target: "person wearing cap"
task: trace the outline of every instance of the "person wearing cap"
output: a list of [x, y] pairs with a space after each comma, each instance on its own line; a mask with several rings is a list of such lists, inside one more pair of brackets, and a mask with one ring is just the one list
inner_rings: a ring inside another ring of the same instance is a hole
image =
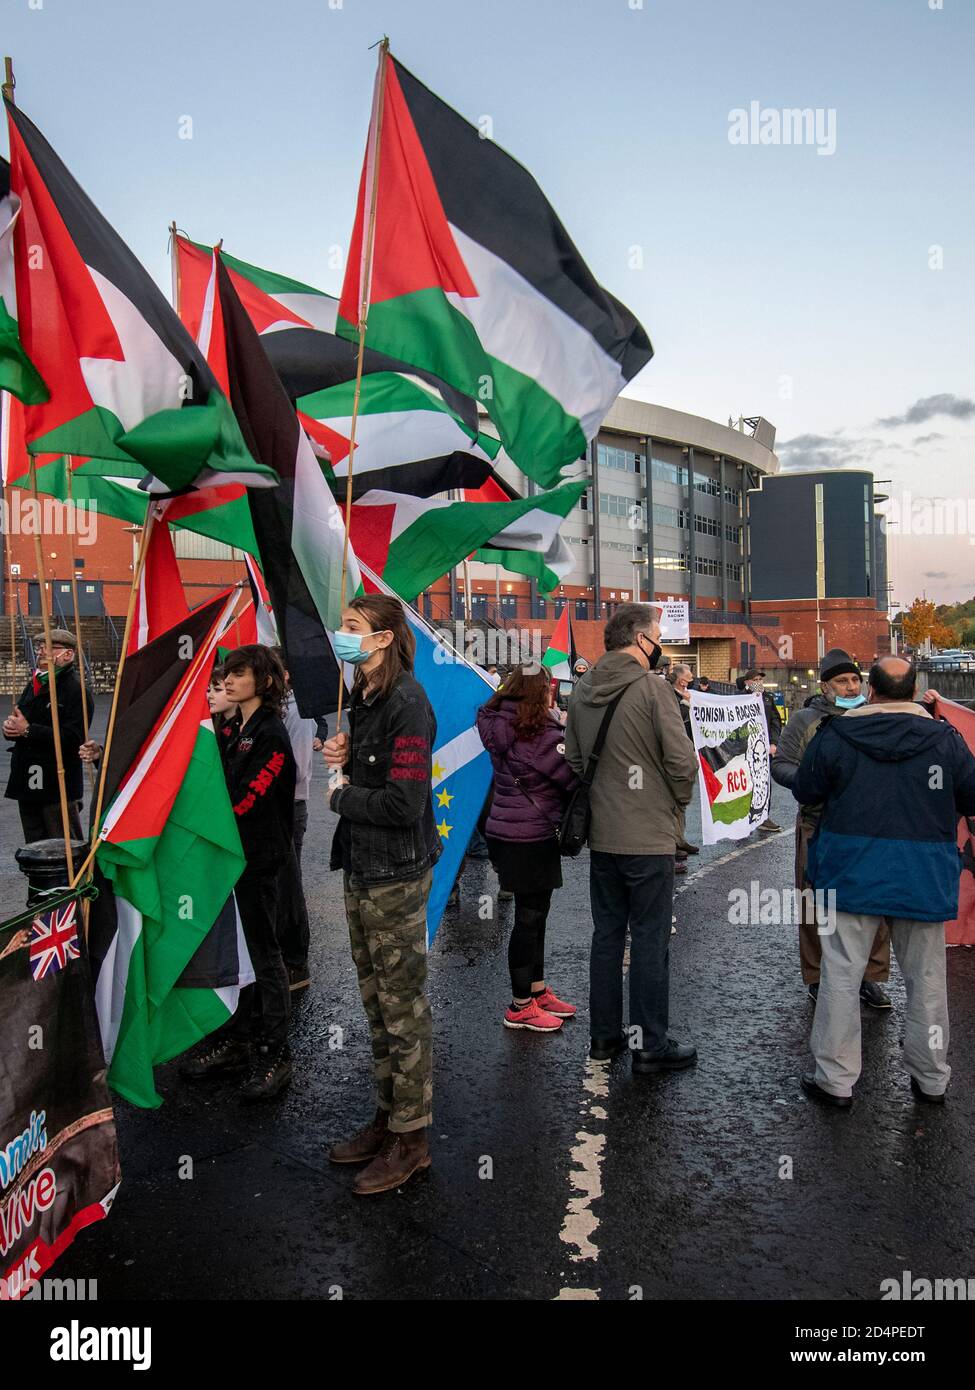
[[[5, 796], [17, 801], [26, 842], [62, 837], [63, 831], [48, 665], [48, 648], [42, 639], [36, 650], [36, 667], [15, 708], [3, 723], [3, 735], [12, 742], [11, 768]], [[50, 653], [54, 668], [61, 751], [72, 839], [82, 839], [81, 806], [83, 795], [83, 769], [78, 754], [84, 735], [82, 684], [75, 664], [77, 640], [69, 630], [56, 628], [50, 631]], [[91, 693], [87, 693], [89, 716], [93, 707]]]
[[[669, 1037], [669, 954], [678, 814], [690, 802], [697, 775], [697, 759], [670, 687], [651, 675], [660, 660], [660, 605], [624, 603], [615, 610], [604, 630], [605, 654], [576, 685], [571, 697], [565, 743], [565, 758], [578, 775], [585, 774], [603, 719], [610, 718], [590, 791], [590, 891], [593, 925], [590, 961], [590, 1057], [606, 1062], [631, 1045], [633, 1072], [640, 1074], [683, 1069], [697, 1062], [696, 1048]], [[630, 934], [629, 1041], [623, 1030], [623, 965], [628, 929]]]
[[916, 667], [902, 656], [884, 656], [869, 671], [869, 702], [823, 722], [805, 753], [791, 788], [797, 802], [822, 806], [818, 826], [809, 846], [809, 881], [829, 903], [830, 930], [822, 936], [822, 977], [810, 1042], [816, 1070], [802, 1074], [801, 1086], [814, 1100], [848, 1110], [861, 1069], [861, 1025], [856, 993], [880, 922], [885, 922], [905, 981], [907, 1001], [902, 1054], [915, 1098], [942, 1105], [952, 1070], [946, 1061], [949, 1042], [944, 922], [958, 917], [960, 864], [957, 840], [958, 818], [975, 816], [975, 758], [957, 730], [915, 702]]
[[[861, 691], [862, 677], [858, 664], [846, 651], [836, 648], [827, 652], [820, 662], [820, 691], [788, 719], [771, 761], [771, 776], [779, 785], [791, 789], [806, 749], [823, 722], [867, 703]], [[811, 896], [807, 893], [799, 897], [799, 945], [802, 977], [812, 1000], [817, 1000], [820, 980], [822, 944]], [[891, 1001], [881, 985], [889, 979], [890, 961], [890, 942], [887, 927], [882, 923], [878, 928], [860, 988], [860, 1001], [871, 1007], [884, 1010], [891, 1009]], [[822, 808], [818, 805], [801, 805], [798, 812], [795, 829], [795, 883], [800, 892], [811, 888], [807, 877], [808, 845], [818, 825]]]
[[[775, 702], [765, 689], [764, 681], [766, 673], [756, 668], [750, 668], [736, 679], [737, 691], [761, 694], [768, 729], [770, 758], [774, 757], [782, 727], [782, 721]], [[776, 833], [782, 829], [769, 815], [758, 827], [759, 832]]]

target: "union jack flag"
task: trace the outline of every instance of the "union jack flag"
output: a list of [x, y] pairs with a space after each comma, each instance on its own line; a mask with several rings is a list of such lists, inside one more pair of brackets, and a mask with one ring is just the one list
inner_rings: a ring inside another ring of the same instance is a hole
[[39, 980], [64, 968], [69, 960], [78, 958], [79, 950], [76, 923], [77, 899], [36, 917], [32, 923], [30, 931], [29, 954], [30, 965], [34, 981]]

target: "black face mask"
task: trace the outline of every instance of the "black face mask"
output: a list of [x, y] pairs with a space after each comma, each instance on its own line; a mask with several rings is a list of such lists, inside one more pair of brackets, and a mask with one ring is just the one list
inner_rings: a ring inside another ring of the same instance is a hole
[[644, 640], [650, 642], [651, 650], [647, 655], [648, 657], [649, 669], [653, 670], [657, 665], [661, 655], [661, 647], [643, 634], [639, 634]]

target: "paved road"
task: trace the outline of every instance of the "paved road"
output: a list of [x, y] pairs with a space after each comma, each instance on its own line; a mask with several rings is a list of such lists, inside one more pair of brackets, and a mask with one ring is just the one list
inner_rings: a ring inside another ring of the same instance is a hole
[[[623, 1060], [608, 1067], [588, 1063], [586, 1013], [551, 1038], [509, 1032], [499, 1025], [506, 999], [505, 942], [511, 907], [498, 918], [478, 915], [497, 887], [489, 867], [469, 866], [460, 910], [447, 915], [431, 953], [430, 986], [436, 1029], [435, 1166], [402, 1191], [366, 1201], [351, 1197], [351, 1171], [330, 1168], [321, 1146], [354, 1130], [370, 1112], [368, 1044], [347, 947], [337, 879], [324, 868], [330, 821], [316, 782], [306, 852], [306, 882], [314, 927], [313, 983], [293, 1022], [296, 1080], [285, 1097], [258, 1112], [238, 1107], [231, 1083], [186, 1087], [170, 1065], [158, 1073], [165, 1104], [153, 1113], [117, 1106], [124, 1181], [111, 1219], [81, 1236], [59, 1264], [60, 1275], [98, 1279], [99, 1298], [573, 1298], [875, 1299], [886, 1276], [968, 1277], [975, 1224], [971, 1176], [975, 1058], [975, 953], [956, 949], [949, 954], [955, 1084], [944, 1112], [915, 1106], [898, 1059], [904, 991], [898, 975], [891, 984], [898, 1012], [864, 1017], [866, 1068], [853, 1113], [822, 1112], [798, 1090], [812, 1008], [799, 981], [794, 927], [728, 924], [728, 893], [738, 886], [785, 887], [792, 867], [789, 834], [703, 852], [680, 888], [672, 956], [672, 1029], [700, 1046], [697, 1069], [669, 1077], [633, 1078]], [[585, 1005], [589, 927], [586, 861], [566, 863], [566, 885], [552, 913], [548, 976], [562, 994]], [[14, 807], [0, 809], [5, 859], [18, 840]], [[0, 877], [5, 907], [23, 901], [22, 879], [8, 872]], [[776, 819], [791, 822], [790, 801], [776, 788]]]

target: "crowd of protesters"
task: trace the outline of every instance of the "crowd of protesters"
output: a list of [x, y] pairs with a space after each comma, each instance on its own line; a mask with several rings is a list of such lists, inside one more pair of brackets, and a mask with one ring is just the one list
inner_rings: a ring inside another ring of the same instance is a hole
[[[231, 1020], [183, 1061], [182, 1076], [196, 1082], [215, 1074], [242, 1071], [241, 1101], [269, 1101], [287, 1086], [294, 1073], [288, 1038], [293, 996], [308, 985], [309, 923], [300, 876], [314, 751], [329, 769], [327, 803], [337, 818], [329, 866], [342, 872], [351, 955], [370, 1032], [376, 1110], [360, 1132], [328, 1148], [331, 1162], [359, 1166], [353, 1191], [364, 1196], [397, 1188], [430, 1164], [433, 1083], [431, 1010], [426, 996], [428, 896], [441, 848], [430, 787], [437, 721], [414, 671], [415, 638], [401, 602], [379, 594], [353, 598], [333, 639], [337, 657], [355, 667], [346, 731], [333, 733], [298, 714], [281, 651], [256, 644], [235, 649], [212, 672], [208, 700], [247, 865], [233, 894], [256, 977]], [[515, 899], [508, 952], [511, 998], [500, 1020], [508, 1029], [555, 1035], [578, 1011], [546, 979], [545, 944], [553, 897], [563, 885], [560, 831], [569, 804], [583, 793], [587, 803], [592, 931], [589, 990], [590, 1058], [603, 1063], [625, 1053], [637, 1075], [686, 1069], [698, 1060], [695, 1044], [670, 1035], [669, 979], [674, 879], [697, 848], [686, 839], [684, 818], [699, 772], [690, 726], [690, 690], [719, 687], [662, 655], [657, 605], [620, 604], [605, 626], [602, 658], [578, 664], [565, 718], [548, 671], [537, 666], [490, 673], [491, 694], [478, 714], [477, 727], [495, 774], [480, 826], [501, 894]], [[915, 699], [916, 671], [903, 657], [880, 658], [866, 680], [850, 654], [835, 648], [821, 660], [819, 691], [784, 724], [756, 668], [738, 678], [737, 690], [764, 695], [773, 778], [796, 798], [795, 881], [803, 911], [799, 934], [801, 976], [816, 1006], [810, 1044], [816, 1066], [801, 1079], [809, 1096], [846, 1109], [861, 1069], [859, 1003], [885, 1010], [892, 948], [907, 985], [904, 1058], [918, 1100], [941, 1103], [950, 1078], [943, 923], [958, 912], [957, 816], [975, 816], [975, 759], [955, 729]], [[63, 831], [45, 647], [35, 672], [3, 727], [13, 753], [7, 796], [17, 800], [26, 839], [58, 837]], [[73, 635], [56, 628], [50, 635], [71, 835], [80, 839], [84, 763], [98, 763], [103, 749], [83, 733], [94, 704], [77, 670]], [[813, 904], [824, 893], [836, 907], [825, 922]], [[628, 1009], [623, 1006], [628, 946]]]

